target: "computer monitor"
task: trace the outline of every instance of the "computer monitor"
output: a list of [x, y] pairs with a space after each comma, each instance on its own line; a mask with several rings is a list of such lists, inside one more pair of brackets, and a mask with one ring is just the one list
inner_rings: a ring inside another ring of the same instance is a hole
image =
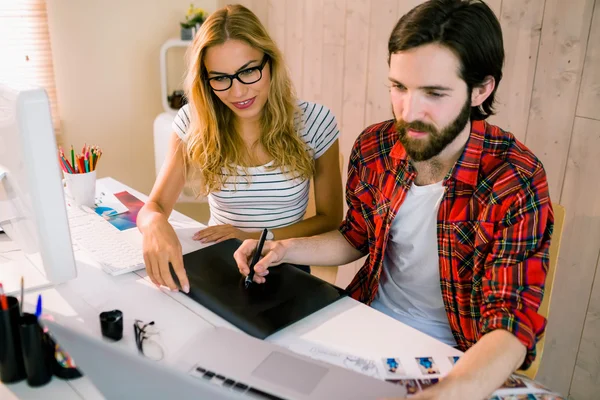
[[76, 277], [76, 269], [68, 223], [61, 173], [58, 163], [57, 149], [48, 96], [42, 88], [16, 87], [0, 83], [0, 226], [25, 254], [27, 261], [18, 262], [8, 257], [0, 257], [0, 279], [7, 293], [17, 293], [20, 289], [20, 280], [23, 275], [26, 291], [54, 285]]

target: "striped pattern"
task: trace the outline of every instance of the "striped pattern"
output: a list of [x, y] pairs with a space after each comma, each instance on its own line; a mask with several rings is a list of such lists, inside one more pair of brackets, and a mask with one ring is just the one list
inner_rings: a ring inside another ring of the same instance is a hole
[[[295, 224], [303, 219], [308, 204], [310, 180], [296, 178], [289, 170], [280, 168], [270, 169], [272, 162], [262, 166], [247, 168], [247, 173], [239, 166], [236, 175], [228, 175], [226, 183], [220, 191], [208, 194], [208, 200], [211, 214], [209, 225], [229, 224], [240, 229], [251, 231], [260, 230], [264, 228], [274, 229]], [[322, 105], [309, 102], [298, 102], [300, 113], [295, 122], [302, 127], [300, 134], [315, 159], [324, 154], [339, 136], [336, 119], [329, 109]], [[189, 106], [186, 105], [180, 109], [173, 122], [173, 129], [185, 143], [186, 139], [186, 131], [189, 124]]]
[[[446, 191], [440, 206], [437, 225], [441, 291], [449, 323], [458, 346], [465, 351], [484, 334], [495, 329], [504, 329], [513, 333], [529, 350], [522, 369], [527, 368], [535, 357], [535, 344], [544, 332], [546, 320], [537, 312], [541, 302], [548, 263], [548, 254], [553, 225], [553, 217], [545, 171], [539, 160], [511, 134], [483, 121], [473, 121], [471, 136], [460, 158], [444, 180]], [[398, 141], [392, 120], [368, 127], [357, 139], [350, 156], [346, 196], [349, 209], [340, 231], [354, 247], [369, 255], [365, 264], [348, 287], [353, 297], [366, 303], [372, 302], [377, 291], [391, 225], [416, 175], [402, 146]]]

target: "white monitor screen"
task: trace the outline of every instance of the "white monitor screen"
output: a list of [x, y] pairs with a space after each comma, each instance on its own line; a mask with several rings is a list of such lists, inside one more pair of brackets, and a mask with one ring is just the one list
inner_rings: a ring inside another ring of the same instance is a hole
[[45, 90], [37, 88], [16, 88], [0, 84], [0, 226], [26, 254], [29, 261], [34, 268], [33, 274], [29, 269], [30, 265], [9, 263], [0, 263], [0, 280], [8, 292], [13, 292], [18, 288], [21, 276], [25, 276], [25, 284], [28, 289], [43, 285], [47, 286], [65, 281], [76, 277], [76, 271], [69, 229], [60, 169], [58, 163], [56, 142], [51, 117], [49, 101]]

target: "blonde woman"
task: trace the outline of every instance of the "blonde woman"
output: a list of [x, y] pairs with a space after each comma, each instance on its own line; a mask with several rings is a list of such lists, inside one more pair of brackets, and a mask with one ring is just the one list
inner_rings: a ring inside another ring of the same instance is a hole
[[[138, 215], [138, 227], [143, 235], [144, 258], [148, 275], [154, 284], [167, 286], [172, 290], [178, 290], [168, 270], [171, 262], [183, 291], [189, 292], [189, 285], [183, 266], [181, 246], [168, 218], [186, 180], [194, 172], [200, 179], [199, 194], [208, 196], [211, 217], [207, 228], [195, 234], [194, 239], [204, 242], [217, 242], [232, 238], [245, 239], [258, 238], [264, 227], [269, 230], [268, 239], [281, 239], [314, 235], [335, 229], [342, 219], [342, 192], [339, 168], [338, 128], [334, 115], [323, 105], [297, 100], [281, 53], [257, 17], [242, 5], [230, 5], [217, 11], [207, 18], [187, 53], [188, 67], [185, 88], [189, 103], [181, 109], [174, 120], [169, 153], [147, 202]], [[309, 193], [309, 179], [314, 178], [317, 216], [303, 220]]]

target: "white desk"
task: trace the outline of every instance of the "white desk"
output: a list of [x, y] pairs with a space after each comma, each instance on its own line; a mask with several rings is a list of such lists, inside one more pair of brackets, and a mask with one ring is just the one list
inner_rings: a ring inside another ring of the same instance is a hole
[[[132, 329], [134, 318], [146, 321], [154, 320], [160, 334], [166, 358], [161, 362], [172, 363], [175, 356], [193, 336], [214, 326], [226, 326], [236, 330], [232, 325], [183, 294], [158, 289], [147, 279], [145, 270], [114, 277], [103, 272], [98, 264], [81, 251], [76, 251], [78, 278], [53, 288], [42, 290], [44, 312], [78, 320], [92, 335], [101, 336], [98, 316], [100, 312], [117, 308], [124, 312], [124, 335], [122, 340], [113, 344], [133, 352], [137, 352]], [[410, 375], [418, 376], [417, 364], [407, 362], [413, 357], [434, 356], [443, 376], [452, 368], [447, 356], [463, 354], [461, 352], [386, 316], [350, 298], [345, 298], [271, 336], [266, 340], [282, 344], [298, 338], [309, 340], [351, 354], [375, 359], [392, 356], [400, 358]], [[0, 399], [10, 399], [58, 398], [65, 399], [99, 399], [104, 398], [86, 377], [70, 381], [63, 381], [54, 377], [50, 383], [40, 388], [35, 389], [28, 387], [25, 381], [9, 385], [0, 384]], [[203, 225], [175, 211], [171, 218], [187, 252], [200, 247], [191, 240], [192, 233]], [[142, 200], [146, 200], [147, 196], [106, 177], [100, 181], [114, 191], [127, 190]], [[10, 244], [0, 242], [0, 255], [17, 261], [24, 256], [18, 251], [1, 254]], [[37, 293], [31, 293], [25, 297], [25, 310], [33, 311]]]

